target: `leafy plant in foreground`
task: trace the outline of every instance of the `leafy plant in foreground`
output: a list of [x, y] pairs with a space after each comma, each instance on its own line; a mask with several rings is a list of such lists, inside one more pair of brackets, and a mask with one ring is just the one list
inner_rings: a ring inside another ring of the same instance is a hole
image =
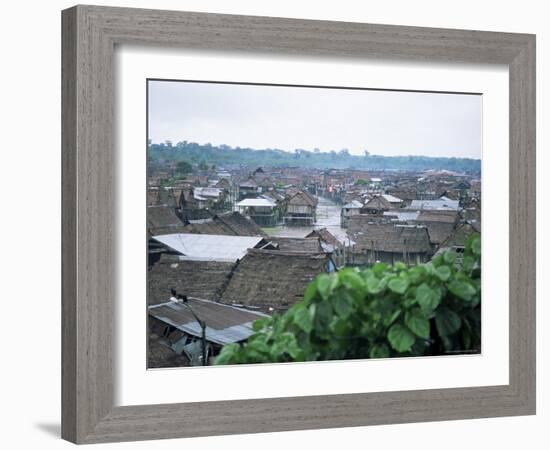
[[449, 354], [480, 351], [481, 251], [480, 236], [475, 234], [468, 239], [460, 263], [456, 252], [448, 251], [434, 257], [431, 262], [409, 268], [401, 263], [390, 265], [379, 263], [368, 269], [346, 268], [332, 275], [321, 274], [307, 287], [303, 299], [283, 314], [257, 320], [253, 325], [254, 332], [245, 343], [224, 346], [214, 364], [234, 364], [394, 357]]

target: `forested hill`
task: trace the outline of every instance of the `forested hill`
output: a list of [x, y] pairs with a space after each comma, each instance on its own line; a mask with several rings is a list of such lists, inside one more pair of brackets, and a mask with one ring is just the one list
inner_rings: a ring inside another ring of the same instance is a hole
[[168, 142], [160, 144], [150, 144], [148, 156], [150, 160], [157, 161], [161, 160], [184, 161], [197, 164], [204, 163], [217, 166], [230, 165], [237, 165], [275, 167], [295, 166], [325, 169], [331, 168], [340, 169], [401, 170], [446, 170], [470, 173], [478, 173], [481, 169], [481, 161], [477, 159], [445, 157], [407, 156], [384, 156], [367, 154], [359, 156], [350, 154], [348, 150], [344, 149], [339, 151], [323, 152], [317, 150], [311, 151], [296, 149], [293, 153], [277, 149], [269, 149], [233, 148], [226, 145], [214, 146], [210, 144], [200, 144], [184, 141], [174, 145]]

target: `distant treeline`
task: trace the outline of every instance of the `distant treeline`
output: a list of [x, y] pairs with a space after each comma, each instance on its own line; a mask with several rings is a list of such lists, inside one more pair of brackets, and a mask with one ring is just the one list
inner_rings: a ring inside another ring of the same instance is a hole
[[372, 155], [367, 152], [363, 155], [352, 155], [346, 148], [338, 151], [322, 152], [316, 148], [313, 152], [297, 148], [294, 152], [285, 151], [278, 149], [258, 149], [235, 147], [224, 145], [215, 146], [210, 144], [201, 144], [184, 141], [174, 144], [169, 142], [158, 144], [150, 143], [148, 156], [150, 161], [157, 162], [161, 160], [178, 161], [185, 161], [195, 164], [203, 164], [220, 166], [229, 165], [276, 167], [305, 167], [323, 169], [335, 168], [340, 169], [397, 170], [419, 171], [432, 169], [471, 173], [478, 173], [481, 169], [481, 161], [477, 159], [448, 157], [406, 156], [390, 156]]

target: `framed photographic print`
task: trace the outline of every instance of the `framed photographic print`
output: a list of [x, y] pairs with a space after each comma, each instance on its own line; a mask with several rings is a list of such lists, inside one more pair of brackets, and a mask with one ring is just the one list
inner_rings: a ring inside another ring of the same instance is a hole
[[535, 410], [535, 39], [532, 35], [85, 6], [63, 10], [63, 438], [79, 443], [200, 436], [530, 414]]

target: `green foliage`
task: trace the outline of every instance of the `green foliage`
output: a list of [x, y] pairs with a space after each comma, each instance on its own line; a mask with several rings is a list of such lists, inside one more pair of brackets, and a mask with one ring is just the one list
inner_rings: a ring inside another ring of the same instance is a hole
[[480, 173], [480, 160], [465, 158], [431, 157], [423, 156], [406, 156], [354, 155], [344, 149], [338, 152], [334, 151], [310, 151], [302, 149], [297, 149], [293, 152], [276, 149], [258, 149], [235, 147], [224, 145], [201, 144], [185, 141], [176, 144], [168, 143], [150, 143], [148, 156], [152, 162], [157, 161], [187, 161], [194, 164], [206, 162], [211, 165], [221, 166], [229, 164], [243, 165], [253, 167], [286, 167], [293, 166], [323, 169], [345, 169], [349, 168], [379, 170], [386, 170], [390, 169], [399, 170], [420, 171], [429, 169], [476, 173]]
[[176, 172], [180, 174], [184, 174], [191, 173], [193, 169], [192, 170], [192, 166], [190, 163], [186, 161], [178, 161], [176, 165]]
[[369, 184], [369, 181], [366, 179], [360, 178], [355, 181], [354, 185], [358, 186], [367, 185]]
[[321, 274], [306, 289], [303, 299], [284, 314], [261, 319], [253, 324], [254, 333], [243, 345], [233, 344], [224, 347], [216, 360], [215, 364], [230, 364], [397, 357], [401, 356], [439, 355], [451, 352], [480, 351], [481, 252], [480, 235], [473, 235], [467, 242], [461, 265], [457, 263], [457, 253], [447, 252], [437, 256], [429, 263], [409, 268], [399, 263], [392, 266], [379, 263], [368, 269], [346, 268], [333, 275]]

